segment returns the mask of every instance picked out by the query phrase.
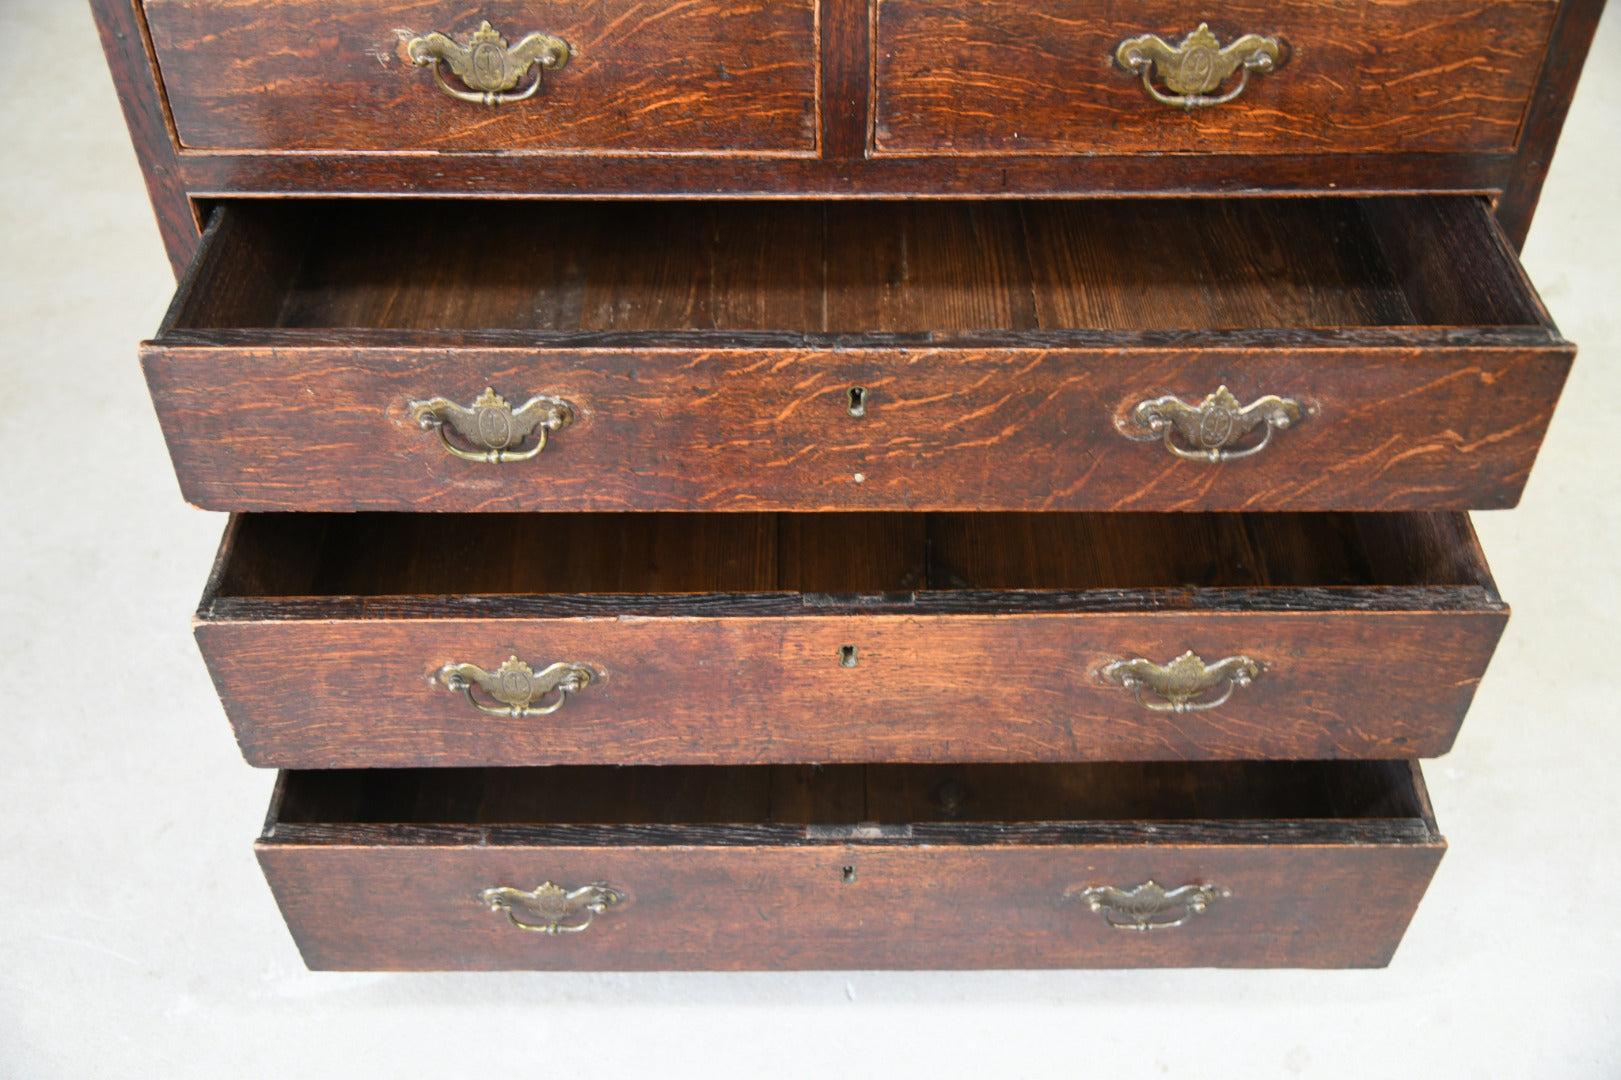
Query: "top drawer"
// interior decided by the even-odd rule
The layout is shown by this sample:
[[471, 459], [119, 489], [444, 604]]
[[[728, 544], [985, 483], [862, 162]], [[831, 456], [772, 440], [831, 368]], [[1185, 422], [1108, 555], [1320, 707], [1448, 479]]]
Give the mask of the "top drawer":
[[1520, 2], [1305, 0], [1194, 7], [1160, 1], [1054, 0], [1038, 4], [977, 0], [944, 5], [925, 0], [877, 0], [875, 151], [881, 155], [1190, 152], [1260, 154], [1419, 152], [1502, 152], [1514, 149], [1553, 19], [1553, 0]]
[[982, 202], [570, 203], [408, 200], [315, 204], [284, 201], [222, 204], [158, 337], [143, 348], [144, 367], [186, 498], [220, 510], [926, 510], [1449, 509], [1511, 506], [1523, 486], [1572, 359], [1479, 199], [1434, 197], [1379, 200], [1305, 199]]
[[[814, 153], [816, 136], [816, 0], [742, 0], [647, 7], [632, 0], [572, 0], [564, 4], [490, 0], [475, 7], [438, 1], [386, 5], [312, 0], [145, 0], [146, 15], [179, 141], [189, 149], [407, 151], [484, 150]], [[444, 34], [438, 76], [447, 88], [479, 97], [480, 79], [501, 86], [500, 70], [517, 79], [507, 98], [525, 95], [540, 72], [536, 48], [521, 48], [527, 35], [541, 33], [566, 43], [567, 60], [544, 73], [532, 97], [493, 108], [442, 93], [435, 72], [412, 62], [429, 54], [415, 39]], [[459, 78], [450, 61], [469, 44], [467, 79]], [[487, 36], [473, 41], [486, 19], [508, 48]]]

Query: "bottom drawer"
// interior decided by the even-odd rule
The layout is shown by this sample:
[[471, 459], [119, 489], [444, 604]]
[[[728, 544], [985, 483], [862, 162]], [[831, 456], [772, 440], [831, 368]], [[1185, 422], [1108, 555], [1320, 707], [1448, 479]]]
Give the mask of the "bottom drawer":
[[559, 969], [642, 970], [1025, 968], [1172, 966], [1365, 967], [1387, 964], [1444, 851], [1416, 762], [1373, 761], [1103, 764], [599, 767], [283, 772], [258, 849], [259, 859], [305, 961], [314, 970]]

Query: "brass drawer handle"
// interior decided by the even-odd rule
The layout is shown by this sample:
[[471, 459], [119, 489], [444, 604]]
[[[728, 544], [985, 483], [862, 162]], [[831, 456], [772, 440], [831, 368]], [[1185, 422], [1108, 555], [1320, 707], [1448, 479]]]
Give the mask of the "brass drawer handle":
[[[1251, 72], [1262, 74], [1274, 71], [1280, 56], [1278, 40], [1248, 33], [1224, 48], [1203, 22], [1178, 45], [1172, 46], [1152, 33], [1122, 41], [1115, 52], [1116, 61], [1125, 69], [1140, 76], [1147, 93], [1159, 103], [1186, 108], [1209, 107], [1231, 102], [1245, 91]], [[1242, 71], [1238, 84], [1225, 94], [1209, 96], [1236, 71]], [[1166, 94], [1155, 86], [1153, 78], [1155, 71], [1172, 93]]]
[[[481, 890], [479, 900], [493, 911], [505, 911], [512, 925], [527, 931], [552, 935], [583, 932], [591, 926], [596, 916], [623, 900], [625, 894], [605, 884], [596, 883], [569, 890], [548, 881], [529, 892], [507, 887], [494, 887]], [[584, 921], [564, 921], [576, 918], [583, 913]]]
[[[494, 106], [522, 101], [532, 97], [539, 89], [544, 71], [560, 69], [567, 64], [570, 54], [569, 46], [559, 38], [539, 33], [530, 33], [515, 46], [509, 47], [503, 36], [484, 20], [465, 48], [439, 32], [413, 38], [407, 43], [407, 54], [417, 66], [432, 66], [440, 88], [447, 94], [460, 100]], [[532, 65], [540, 67], [532, 83], [523, 92], [511, 93]], [[445, 64], [470, 90], [457, 89], [446, 82], [443, 72]]]
[[[1172, 452], [1183, 459], [1219, 462], [1241, 459], [1258, 454], [1269, 445], [1276, 430], [1286, 429], [1305, 413], [1299, 401], [1268, 394], [1244, 407], [1223, 384], [1197, 405], [1190, 405], [1172, 395], [1142, 401], [1133, 409], [1132, 418], [1137, 425], [1155, 434], [1163, 434], [1164, 445]], [[1231, 449], [1260, 425], [1265, 425], [1265, 433], [1259, 442], [1241, 449]], [[1172, 436], [1179, 435], [1188, 445], [1179, 445]]]
[[[538, 456], [547, 446], [549, 433], [571, 426], [576, 416], [573, 406], [559, 398], [536, 395], [515, 411], [493, 388], [487, 388], [470, 406], [465, 407], [442, 397], [409, 402], [410, 416], [425, 430], [437, 430], [444, 451], [464, 460], [485, 463], [522, 462]], [[446, 431], [447, 423], [475, 450], [465, 449], [452, 443]], [[538, 429], [535, 445], [524, 451], [512, 450]]]
[[[1209, 665], [1190, 650], [1163, 666], [1142, 658], [1115, 661], [1103, 668], [1101, 674], [1106, 680], [1134, 690], [1137, 702], [1151, 711], [1178, 713], [1214, 709], [1225, 703], [1236, 688], [1248, 686], [1261, 672], [1260, 664], [1246, 656], [1231, 656]], [[1219, 687], [1223, 688], [1217, 697], [1200, 697]], [[1145, 688], [1161, 700], [1144, 699]]]
[[[592, 670], [580, 664], [561, 662], [553, 664], [538, 673], [516, 656], [512, 656], [493, 673], [473, 664], [447, 664], [439, 671], [439, 677], [450, 690], [463, 692], [469, 703], [482, 712], [491, 715], [528, 718], [550, 715], [562, 707], [568, 695], [588, 687], [594, 679]], [[498, 702], [499, 706], [487, 704], [475, 698], [473, 690], [476, 685]], [[547, 705], [534, 705], [530, 703], [555, 693], [557, 698]]]
[[1109, 926], [1121, 930], [1145, 932], [1182, 926], [1193, 917], [1206, 911], [1216, 899], [1231, 896], [1229, 890], [1206, 884], [1186, 885], [1167, 891], [1151, 879], [1131, 889], [1122, 889], [1111, 886], [1077, 887], [1066, 891], [1065, 898], [1085, 902], [1093, 912], [1101, 913]]

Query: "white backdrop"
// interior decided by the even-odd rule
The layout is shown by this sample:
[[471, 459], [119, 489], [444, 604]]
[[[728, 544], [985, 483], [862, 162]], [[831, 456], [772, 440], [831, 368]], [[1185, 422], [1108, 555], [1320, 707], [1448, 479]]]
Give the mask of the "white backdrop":
[[688, 1076], [1175, 1076], [1194, 1077], [1621, 1077], [1621, 868], [1616, 763], [1621, 760], [1621, 439], [1614, 418], [1621, 401], [1621, 101], [1606, 89], [1605, 59], [1621, 54], [1621, 11], [1607, 14], [1524, 255], [1550, 309], [1581, 355], [1520, 509], [1475, 518], [1513, 619], [1452, 755], [1427, 767], [1436, 813], [1452, 847], [1389, 970], [1371, 972], [831, 973], [785, 975], [336, 975], [305, 972], [251, 854], [273, 778], [241, 762], [187, 627], [224, 520], [183, 506], [138, 369], [134, 344], [156, 328], [173, 284], [84, 0], [0, 0], [0, 39], [15, 43], [0, 71], [0, 205], [6, 241], [0, 271], [0, 387], [4, 390], [0, 602], [0, 1077], [427, 1077], [575, 1075], [650, 1080]]

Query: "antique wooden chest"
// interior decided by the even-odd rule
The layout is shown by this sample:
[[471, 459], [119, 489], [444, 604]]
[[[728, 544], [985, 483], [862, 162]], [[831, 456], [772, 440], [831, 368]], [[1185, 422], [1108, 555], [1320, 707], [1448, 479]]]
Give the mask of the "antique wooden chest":
[[257, 854], [306, 963], [333, 969], [719, 969], [1381, 965], [1388, 962], [1444, 851], [1416, 760], [1450, 749], [1508, 616], [1466, 513], [1518, 503], [1573, 358], [1517, 259], [1602, 0], [1270, 0], [1222, 6], [1105, 0], [707, 0], [697, 3], [325, 0], [92, 0], [179, 287], [141, 361], [186, 500], [233, 514], [195, 619], [196, 638], [248, 763], [283, 770]]

